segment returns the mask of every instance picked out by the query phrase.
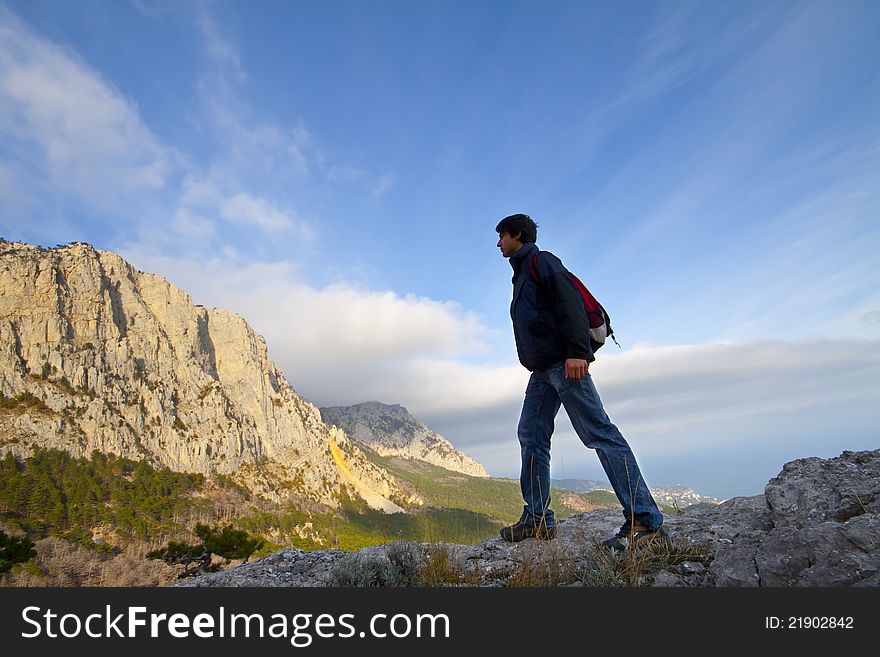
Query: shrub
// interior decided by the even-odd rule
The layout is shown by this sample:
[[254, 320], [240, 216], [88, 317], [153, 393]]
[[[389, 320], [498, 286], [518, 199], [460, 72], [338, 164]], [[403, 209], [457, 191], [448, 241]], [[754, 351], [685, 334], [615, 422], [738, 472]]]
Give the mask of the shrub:
[[389, 545], [386, 550], [386, 554], [390, 563], [388, 582], [388, 586], [407, 587], [418, 586], [421, 582], [420, 572], [422, 567], [422, 562], [418, 550], [410, 543], [400, 542]]
[[341, 559], [331, 568], [329, 585], [340, 587], [380, 587], [386, 585], [390, 569], [387, 563], [374, 557], [363, 557], [357, 554], [350, 554]]
[[251, 555], [265, 543], [263, 539], [249, 535], [246, 531], [234, 529], [230, 526], [219, 528], [198, 523], [196, 527], [196, 534], [202, 543], [191, 544], [181, 541], [170, 541], [166, 547], [148, 553], [146, 557], [150, 559], [159, 559], [169, 564], [184, 565], [184, 570], [179, 574], [180, 578], [202, 574], [206, 572], [213, 572], [220, 569], [220, 565], [212, 565], [212, 554], [216, 554], [226, 560], [241, 559], [246, 562]]
[[32, 542], [26, 537], [18, 538], [8, 536], [4, 531], [0, 530], [0, 573], [4, 573], [10, 570], [14, 564], [27, 562], [36, 556], [36, 551]]

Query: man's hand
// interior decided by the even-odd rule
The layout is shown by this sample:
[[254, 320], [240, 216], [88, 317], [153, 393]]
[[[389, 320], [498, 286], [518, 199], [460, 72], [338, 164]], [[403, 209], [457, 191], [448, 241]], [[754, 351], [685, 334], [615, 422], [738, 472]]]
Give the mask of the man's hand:
[[576, 380], [586, 377], [588, 375], [589, 361], [582, 359], [570, 358], [565, 361], [565, 379]]

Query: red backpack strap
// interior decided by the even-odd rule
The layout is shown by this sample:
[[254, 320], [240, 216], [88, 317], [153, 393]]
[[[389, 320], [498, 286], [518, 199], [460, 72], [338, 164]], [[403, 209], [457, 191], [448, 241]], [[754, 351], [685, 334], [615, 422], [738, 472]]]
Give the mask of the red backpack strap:
[[530, 258], [529, 265], [530, 271], [532, 276], [536, 282], [539, 282], [539, 279], [537, 271], [537, 261], [540, 251], [538, 251]]

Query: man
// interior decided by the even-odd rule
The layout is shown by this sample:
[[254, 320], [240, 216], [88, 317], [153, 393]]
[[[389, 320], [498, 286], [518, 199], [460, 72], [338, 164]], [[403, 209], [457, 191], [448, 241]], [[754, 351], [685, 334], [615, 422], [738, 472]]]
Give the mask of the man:
[[625, 521], [618, 534], [603, 543], [610, 550], [622, 550], [654, 538], [667, 536], [662, 528], [663, 518], [643, 479], [631, 449], [618, 429], [607, 417], [589, 372], [589, 363], [595, 360], [589, 338], [587, 317], [582, 299], [560, 260], [551, 253], [539, 250], [536, 244], [537, 226], [528, 215], [516, 214], [504, 218], [496, 227], [499, 238], [497, 245], [505, 258], [509, 259], [514, 272], [511, 315], [519, 360], [532, 373], [527, 387], [517, 434], [521, 447], [521, 489], [525, 504], [522, 515], [516, 523], [501, 530], [501, 535], [506, 541], [516, 542], [531, 537], [548, 540], [556, 536], [554, 513], [550, 508], [550, 446], [555, 417], [561, 405], [565, 407], [576, 433], [587, 447], [594, 449], [623, 508]]

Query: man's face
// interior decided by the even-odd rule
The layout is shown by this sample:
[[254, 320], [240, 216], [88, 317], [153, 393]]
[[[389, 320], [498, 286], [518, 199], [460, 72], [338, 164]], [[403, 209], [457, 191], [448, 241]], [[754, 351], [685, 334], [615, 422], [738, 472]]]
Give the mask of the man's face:
[[504, 257], [508, 258], [515, 254], [519, 249], [523, 247], [523, 243], [518, 239], [519, 235], [516, 237], [512, 237], [508, 232], [503, 232], [499, 234], [499, 239], [497, 245], [500, 249]]

